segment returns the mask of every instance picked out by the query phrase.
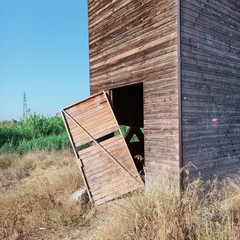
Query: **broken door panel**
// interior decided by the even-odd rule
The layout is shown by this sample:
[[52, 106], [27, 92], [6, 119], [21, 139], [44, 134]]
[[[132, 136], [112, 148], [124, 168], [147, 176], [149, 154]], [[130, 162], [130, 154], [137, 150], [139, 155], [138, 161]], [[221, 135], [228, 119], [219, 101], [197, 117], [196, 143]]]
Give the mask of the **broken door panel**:
[[133, 190], [140, 188], [143, 184], [121, 132], [112, 110], [105, 92], [102, 92], [76, 104], [70, 106], [63, 109], [62, 113], [65, 124], [67, 130], [84, 180], [87, 187], [89, 196], [92, 201], [97, 204], [100, 204], [118, 197]]

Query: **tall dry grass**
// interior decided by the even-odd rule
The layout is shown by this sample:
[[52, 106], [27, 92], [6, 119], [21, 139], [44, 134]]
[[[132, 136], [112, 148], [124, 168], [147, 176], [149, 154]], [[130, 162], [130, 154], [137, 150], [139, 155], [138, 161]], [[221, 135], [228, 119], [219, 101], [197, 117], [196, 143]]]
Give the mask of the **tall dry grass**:
[[70, 195], [83, 184], [77, 167], [75, 163], [74, 157], [69, 151], [59, 151], [50, 153], [42, 152], [29, 153], [23, 156], [8, 154], [1, 155], [0, 177], [1, 188], [0, 189], [0, 239], [40, 239], [40, 236], [47, 236], [53, 233], [67, 235], [71, 230], [84, 224], [88, 217], [89, 205], [81, 205], [69, 199]]
[[109, 205], [108, 213], [99, 218], [97, 226], [92, 230], [90, 239], [123, 240], [194, 240], [233, 240], [240, 239], [240, 184], [236, 182], [227, 181], [220, 192], [218, 188], [219, 184], [215, 181], [211, 183], [206, 183], [198, 179], [188, 186], [181, 198], [175, 196], [173, 192], [167, 194], [163, 191], [165, 183], [161, 182], [152, 189], [142, 194], [142, 192], [137, 192], [130, 197], [124, 200], [119, 200]]
[[[72, 239], [73, 233], [91, 219], [92, 225], [90, 229], [85, 231], [90, 233], [83, 239], [112, 240], [213, 240], [231, 240], [240, 239], [240, 181], [225, 181], [222, 185], [220, 191], [218, 181], [204, 182], [198, 179], [188, 185], [181, 197], [176, 197], [174, 192], [166, 192], [164, 180], [156, 180], [157, 184], [143, 192], [135, 192], [125, 197], [100, 206], [102, 212], [92, 219], [92, 214], [96, 212], [90, 205], [75, 203], [68, 198], [77, 188], [83, 184], [72, 153], [65, 150], [56, 152], [34, 152], [22, 156], [11, 154], [0, 154], [0, 239]], [[80, 229], [79, 235], [75, 235], [75, 239], [82, 239], [82, 233]]]

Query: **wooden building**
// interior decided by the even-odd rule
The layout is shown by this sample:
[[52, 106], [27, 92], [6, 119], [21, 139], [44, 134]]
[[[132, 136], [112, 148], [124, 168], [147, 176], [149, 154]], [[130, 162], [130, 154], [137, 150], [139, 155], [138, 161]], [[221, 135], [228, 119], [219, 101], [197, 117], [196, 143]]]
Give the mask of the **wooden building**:
[[214, 176], [226, 176], [239, 172], [240, 162], [240, 1], [236, 0], [103, 0], [97, 1], [89, 0], [89, 33], [91, 94], [104, 90], [110, 90], [113, 97], [113, 106], [115, 101], [121, 103], [122, 107], [130, 110], [124, 113], [118, 106], [114, 107], [119, 124], [127, 124], [123, 118], [127, 112], [131, 112], [137, 122], [139, 109], [143, 108], [142, 121], [144, 128], [144, 152], [146, 171], [146, 178], [152, 174], [157, 175], [163, 170], [171, 171], [178, 185], [181, 185], [179, 169], [191, 161], [197, 168], [191, 168], [190, 175], [194, 177], [200, 174], [205, 180]]
[[[200, 176], [204, 179], [210, 179], [216, 176], [220, 178], [238, 173], [240, 169], [240, 0], [88, 0], [89, 26], [90, 70], [90, 78], [91, 94], [107, 91], [115, 115], [119, 125], [131, 126], [126, 139], [133, 157], [139, 153], [145, 158], [145, 184], [151, 184], [152, 180], [161, 175], [167, 173], [170, 178], [169, 184], [174, 184], [177, 193], [181, 189], [184, 179], [181, 175], [181, 169], [190, 162], [195, 166], [190, 168], [189, 177], [194, 178]], [[131, 145], [131, 138], [134, 133], [139, 140], [138, 146]]]

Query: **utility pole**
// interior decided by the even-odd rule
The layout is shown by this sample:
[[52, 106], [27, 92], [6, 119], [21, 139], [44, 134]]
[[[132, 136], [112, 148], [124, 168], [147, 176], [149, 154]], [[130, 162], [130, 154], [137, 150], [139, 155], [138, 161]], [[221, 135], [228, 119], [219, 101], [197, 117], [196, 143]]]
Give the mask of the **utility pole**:
[[27, 110], [27, 101], [26, 94], [24, 91], [23, 98], [23, 119], [26, 119], [27, 117], [27, 113], [28, 115]]

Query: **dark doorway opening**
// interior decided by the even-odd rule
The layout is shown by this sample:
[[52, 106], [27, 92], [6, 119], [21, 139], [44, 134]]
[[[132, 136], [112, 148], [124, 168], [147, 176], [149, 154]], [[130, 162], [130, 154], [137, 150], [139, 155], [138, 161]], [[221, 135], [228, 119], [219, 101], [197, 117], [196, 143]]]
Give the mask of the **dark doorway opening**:
[[115, 116], [121, 129], [129, 149], [138, 171], [143, 178], [144, 176], [144, 122], [143, 99], [143, 84], [135, 84], [137, 85], [132, 85], [114, 89], [110, 90], [110, 98]]

